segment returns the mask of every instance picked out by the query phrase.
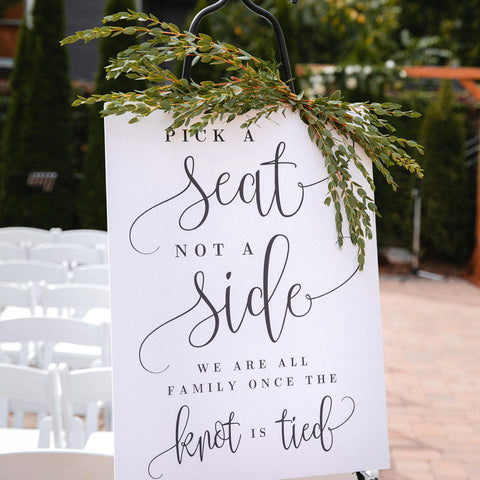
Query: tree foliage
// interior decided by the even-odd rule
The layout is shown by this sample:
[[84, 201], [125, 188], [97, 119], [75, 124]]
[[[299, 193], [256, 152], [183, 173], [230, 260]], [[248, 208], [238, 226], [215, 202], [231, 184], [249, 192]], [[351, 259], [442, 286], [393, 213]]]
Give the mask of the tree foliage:
[[21, 138], [18, 145], [20, 156], [20, 166], [25, 176], [32, 171], [57, 171], [58, 177], [53, 192], [49, 194], [31, 193], [34, 197], [29, 202], [28, 211], [29, 219], [22, 218], [17, 219], [24, 224], [31, 223], [39, 227], [49, 228], [53, 226], [59, 226], [63, 228], [71, 228], [74, 220], [75, 205], [73, 192], [74, 186], [72, 153], [71, 148], [71, 111], [70, 106], [72, 94], [68, 70], [68, 58], [66, 49], [61, 48], [59, 41], [64, 34], [65, 13], [63, 0], [36, 0], [33, 12], [34, 22], [30, 54], [32, 58], [31, 71], [21, 80], [27, 83], [25, 93], [26, 107], [21, 127]]
[[[391, 34], [397, 27], [398, 7], [390, 0], [368, 0], [361, 2], [354, 0], [303, 0], [296, 5], [292, 5], [286, 0], [261, 0], [255, 3], [273, 13], [281, 25], [284, 32], [292, 63], [330, 63], [335, 64], [366, 63], [375, 64], [389, 59], [396, 46]], [[273, 33], [270, 25], [250, 12], [239, 2], [233, 2], [207, 18], [200, 31], [208, 33], [213, 37], [239, 46], [261, 58], [271, 59], [276, 47]], [[207, 0], [198, 0], [192, 15], [208, 5]]]
[[480, 38], [477, 33], [480, 26], [480, 18], [478, 14], [480, 4], [480, 0], [472, 0], [461, 2], [457, 2], [450, 0], [440, 0], [433, 2], [426, 0], [394, 0], [400, 11], [398, 29], [392, 33], [398, 44], [396, 59], [406, 64], [412, 63], [423, 64], [438, 64], [443, 65], [457, 62], [464, 66], [480, 66]]
[[[81, 227], [106, 230], [105, 152], [103, 119], [99, 116], [103, 105], [98, 104], [90, 106], [88, 132], [88, 143], [82, 171], [83, 177], [79, 190], [78, 203], [79, 218]], [[135, 38], [130, 36], [123, 36], [113, 39], [109, 37], [101, 38], [99, 42], [99, 61], [95, 83], [95, 94], [104, 94], [110, 92], [126, 92], [137, 89], [143, 89], [147, 86], [144, 82], [127, 78], [123, 76], [115, 78], [107, 79], [105, 73], [105, 69], [111, 59], [116, 57], [119, 52], [125, 50], [131, 45], [135, 43]], [[121, 11], [134, 8], [134, 0], [110, 0], [105, 4], [105, 16]]]
[[456, 53], [462, 64], [466, 66], [480, 66], [480, 38], [478, 34], [480, 30], [480, 17], [478, 13], [480, 10], [480, 0], [470, 0], [467, 2], [461, 2], [456, 5], [456, 12], [457, 16], [455, 36], [454, 39], [457, 46]]

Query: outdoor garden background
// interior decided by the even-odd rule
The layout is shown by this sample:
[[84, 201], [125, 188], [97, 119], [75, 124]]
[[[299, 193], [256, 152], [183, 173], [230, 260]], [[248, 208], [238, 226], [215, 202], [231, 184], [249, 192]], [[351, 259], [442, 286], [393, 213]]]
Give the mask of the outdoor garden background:
[[[257, 4], [271, 11], [283, 26], [298, 92], [304, 89], [308, 95], [328, 95], [340, 89], [345, 100], [380, 102], [392, 101], [422, 114], [420, 119], [393, 119], [399, 136], [417, 141], [425, 147], [425, 155], [418, 159], [426, 173], [422, 181], [397, 169], [396, 179], [400, 186], [396, 193], [382, 181], [377, 182], [376, 200], [382, 215], [377, 221], [379, 248], [396, 247], [412, 250], [413, 206], [412, 189], [420, 189], [422, 202], [421, 262], [431, 268], [466, 270], [475, 245], [475, 233], [479, 113], [479, 103], [455, 80], [417, 79], [409, 77], [403, 67], [408, 65], [480, 66], [480, 0], [457, 1], [449, 0], [299, 0], [296, 6], [288, 0], [257, 0]], [[60, 46], [59, 41], [75, 31], [100, 25], [102, 16], [131, 8], [153, 13], [159, 18], [186, 28], [194, 13], [212, 2], [208, 0], [153, 0], [141, 2], [132, 0], [37, 0], [24, 3], [14, 0], [0, 0], [0, 226], [19, 226], [106, 229], [103, 124], [98, 107], [70, 107], [75, 95], [144, 89], [142, 83], [123, 79], [106, 82], [103, 73], [107, 60], [136, 39], [124, 36], [85, 45]], [[206, 18], [199, 29], [220, 40], [235, 44], [256, 55], [275, 61], [276, 47], [273, 32], [268, 25], [246, 10], [241, 3], [233, 0], [222, 11]], [[56, 184], [51, 192], [27, 184], [28, 173], [39, 172], [57, 172]], [[197, 65], [192, 72], [196, 79], [213, 79], [222, 74]]]

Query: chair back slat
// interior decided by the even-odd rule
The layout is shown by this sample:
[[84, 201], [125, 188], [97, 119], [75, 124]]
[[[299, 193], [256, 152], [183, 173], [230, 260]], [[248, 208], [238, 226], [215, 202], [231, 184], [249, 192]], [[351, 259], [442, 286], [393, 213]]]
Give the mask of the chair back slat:
[[23, 242], [27, 243], [32, 244], [51, 241], [53, 237], [52, 236], [49, 230], [31, 227], [2, 227], [0, 230], [0, 241], [14, 242], [19, 244]]
[[110, 307], [109, 292], [109, 287], [103, 285], [81, 284], [54, 284], [56, 285], [44, 284], [41, 290], [41, 302], [44, 315], [50, 316], [52, 308], [57, 310], [57, 316], [68, 316], [76, 318], [80, 318], [84, 316], [88, 310], [96, 308], [108, 309]]
[[109, 269], [107, 264], [99, 264], [97, 265], [75, 265], [70, 273], [69, 278], [70, 282], [75, 283], [93, 284], [102, 285], [109, 285]]
[[0, 319], [12, 318], [15, 316], [35, 315], [36, 297], [35, 290], [33, 282], [22, 284], [17, 283], [0, 281]]
[[[54, 317], [25, 317], [0, 321], [0, 346], [5, 342], [17, 342], [21, 344], [22, 351], [27, 350], [29, 345], [33, 344], [37, 346], [36, 358], [38, 367], [45, 369], [53, 362], [66, 362], [76, 366], [80, 358], [84, 357], [82, 364], [101, 366], [110, 366], [110, 334], [109, 323], [95, 323], [73, 319]], [[97, 347], [98, 353], [93, 352], [87, 347]], [[68, 344], [62, 349], [59, 344]], [[27, 363], [19, 360], [18, 363]]]
[[24, 243], [17, 243], [6, 241], [0, 241], [0, 260], [24, 259], [27, 258], [26, 252], [26, 248]]
[[0, 262], [0, 281], [23, 283], [28, 282], [65, 283], [67, 279], [68, 266], [66, 262], [57, 264], [50, 262], [30, 260], [12, 260], [8, 261]]
[[98, 245], [102, 245], [106, 247], [108, 243], [108, 235], [106, 231], [91, 229], [76, 229], [74, 230], [68, 230], [59, 232], [57, 239], [58, 242], [76, 243], [81, 245], [93, 247]]
[[35, 245], [30, 248], [30, 258], [33, 260], [38, 260], [57, 263], [67, 262], [81, 264], [93, 264], [104, 263], [104, 252], [100, 249], [72, 243], [58, 243], [53, 242], [49, 243], [43, 243]]

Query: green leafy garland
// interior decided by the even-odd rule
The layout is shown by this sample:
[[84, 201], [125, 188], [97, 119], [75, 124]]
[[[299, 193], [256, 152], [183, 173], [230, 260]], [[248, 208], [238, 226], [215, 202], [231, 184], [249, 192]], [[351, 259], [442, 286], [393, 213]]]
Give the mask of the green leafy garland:
[[[145, 36], [149, 39], [143, 43], [132, 46], [118, 54], [106, 69], [107, 80], [123, 74], [130, 78], [150, 81], [153, 86], [143, 91], [97, 95], [88, 98], [78, 97], [73, 106], [107, 101], [107, 107], [101, 112], [102, 116], [123, 114], [127, 112], [133, 113], [132, 123], [156, 110], [169, 111], [174, 119], [168, 130], [187, 126], [191, 135], [201, 131], [210, 123], [219, 120], [230, 122], [242, 114], [249, 114], [241, 128], [247, 128], [262, 118], [267, 118], [275, 111], [288, 109], [297, 112], [307, 125], [310, 137], [324, 155], [329, 178], [328, 195], [324, 204], [334, 206], [338, 242], [341, 247], [344, 240], [342, 206], [348, 222], [348, 238], [357, 247], [358, 267], [363, 268], [365, 260], [365, 238], [372, 239], [372, 231], [369, 210], [378, 214], [377, 207], [360, 184], [352, 180], [349, 170], [349, 161], [354, 164], [374, 189], [373, 181], [351, 143], [354, 142], [362, 147], [375, 166], [393, 188], [397, 188], [388, 167], [398, 165], [422, 177], [422, 172], [418, 164], [406, 151], [406, 147], [412, 147], [423, 153], [420, 145], [413, 141], [400, 138], [392, 134], [395, 130], [383, 117], [418, 117], [417, 112], [403, 112], [398, 104], [359, 103], [351, 104], [341, 101], [340, 91], [327, 98], [305, 99], [302, 93], [296, 96], [281, 79], [277, 70], [268, 63], [232, 45], [214, 41], [207, 35], [180, 31], [177, 26], [159, 21], [155, 16], [133, 11], [127, 11], [104, 17], [103, 26], [79, 32], [63, 40], [62, 45], [123, 34]], [[179, 78], [162, 66], [166, 62], [183, 60], [188, 56], [193, 57], [192, 66], [198, 62], [223, 66], [232, 74], [221, 83], [206, 81], [198, 83]], [[122, 20], [129, 20], [137, 24], [123, 28], [110, 24]]]

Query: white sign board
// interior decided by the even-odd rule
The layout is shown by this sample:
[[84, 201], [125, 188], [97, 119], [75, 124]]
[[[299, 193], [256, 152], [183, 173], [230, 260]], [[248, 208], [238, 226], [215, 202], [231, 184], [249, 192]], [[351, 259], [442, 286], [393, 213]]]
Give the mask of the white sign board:
[[389, 467], [377, 265], [375, 240], [368, 241], [365, 271], [358, 271], [356, 251], [347, 238], [341, 250], [337, 243], [333, 208], [324, 205], [328, 181], [323, 157], [308, 136], [306, 127], [295, 114], [279, 114], [246, 130], [240, 128], [241, 118], [229, 124], [209, 125], [205, 131], [191, 138], [182, 130], [166, 134], [171, 118], [160, 112], [131, 125], [127, 116], [106, 118], [106, 140], [114, 382], [114, 421], [117, 480], [194, 479], [224, 480], [230, 478], [254, 480], [275, 480]]

